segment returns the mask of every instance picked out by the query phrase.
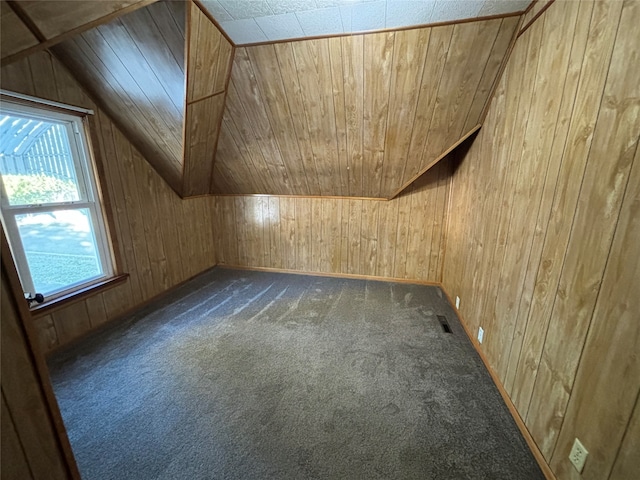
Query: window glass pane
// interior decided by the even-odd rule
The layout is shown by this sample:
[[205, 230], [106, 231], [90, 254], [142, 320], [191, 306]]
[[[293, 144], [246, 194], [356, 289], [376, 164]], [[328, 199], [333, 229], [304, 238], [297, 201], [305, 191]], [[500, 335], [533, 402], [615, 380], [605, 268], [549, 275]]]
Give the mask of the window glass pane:
[[42, 204], [57, 202], [75, 201], [80, 199], [77, 176], [68, 136], [68, 131], [64, 123], [53, 120], [45, 121], [16, 115], [12, 113], [11, 115], [0, 115], [0, 171], [9, 203], [11, 205]]
[[45, 295], [56, 290], [103, 275], [99, 259], [97, 244], [88, 208], [76, 210], [59, 210], [42, 213], [16, 215], [16, 221], [36, 291]]

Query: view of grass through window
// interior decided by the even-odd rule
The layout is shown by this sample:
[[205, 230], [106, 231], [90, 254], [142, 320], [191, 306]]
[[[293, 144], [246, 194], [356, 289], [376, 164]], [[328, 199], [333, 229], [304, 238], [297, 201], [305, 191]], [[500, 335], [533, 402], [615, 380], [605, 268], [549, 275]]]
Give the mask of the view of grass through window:
[[[3, 187], [3, 215], [8, 231], [13, 230], [12, 247], [18, 241], [26, 259], [31, 282], [36, 292], [46, 295], [102, 275], [102, 270], [90, 208], [84, 208], [82, 191], [79, 186], [77, 169], [69, 142], [69, 131], [64, 124], [13, 115], [1, 115], [0, 120], [0, 169]], [[25, 276], [23, 267], [21, 277]]]

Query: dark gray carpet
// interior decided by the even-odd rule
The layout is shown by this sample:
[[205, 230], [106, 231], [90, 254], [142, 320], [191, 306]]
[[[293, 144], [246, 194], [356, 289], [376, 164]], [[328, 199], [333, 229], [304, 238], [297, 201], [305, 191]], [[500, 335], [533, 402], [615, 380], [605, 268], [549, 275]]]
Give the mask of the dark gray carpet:
[[[162, 301], [56, 354], [49, 361], [54, 387], [82, 475], [85, 480], [128, 479], [464, 479], [519, 480], [544, 479], [492, 381], [439, 288], [404, 284], [217, 269], [205, 273]], [[445, 333], [435, 315], [446, 315], [453, 333]]]

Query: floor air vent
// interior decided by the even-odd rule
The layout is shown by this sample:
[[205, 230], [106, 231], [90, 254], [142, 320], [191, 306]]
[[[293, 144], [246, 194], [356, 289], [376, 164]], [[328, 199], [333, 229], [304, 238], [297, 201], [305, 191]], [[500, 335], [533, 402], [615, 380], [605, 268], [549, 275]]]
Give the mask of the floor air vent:
[[437, 315], [437, 318], [441, 325], [444, 332], [447, 333], [452, 333], [452, 331], [447, 321], [446, 317], [441, 315]]

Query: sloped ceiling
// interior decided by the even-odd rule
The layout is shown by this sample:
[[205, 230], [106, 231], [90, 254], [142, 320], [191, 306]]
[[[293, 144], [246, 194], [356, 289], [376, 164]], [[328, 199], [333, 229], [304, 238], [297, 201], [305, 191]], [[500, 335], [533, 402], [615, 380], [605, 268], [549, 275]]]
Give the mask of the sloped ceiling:
[[[215, 26], [193, 2], [168, 1], [154, 3], [106, 24], [94, 28], [52, 47], [55, 54], [98, 101], [152, 165], [177, 193], [184, 197], [211, 193], [211, 180], [218, 130], [223, 110], [225, 88], [230, 66], [232, 47]], [[188, 43], [188, 56], [185, 58], [185, 43]]]
[[391, 198], [413, 181], [459, 140], [477, 127], [490, 92], [515, 31], [518, 17], [398, 31], [310, 40], [242, 48], [236, 50], [215, 164], [214, 190], [219, 193], [260, 193]]
[[[21, 18], [28, 29], [12, 27], [25, 44], [3, 52], [3, 63], [37, 47], [49, 47], [105, 109], [170, 186], [182, 197], [206, 194], [280, 194], [392, 198], [480, 126], [483, 113], [510, 46], [515, 37], [519, 15], [400, 30], [309, 39], [235, 48], [198, 1], [130, 1], [119, 2], [82, 2], [83, 20], [63, 27], [43, 26], [42, 3], [58, 5], [62, 26], [73, 16], [68, 6], [77, 2], [2, 2], [2, 24]], [[38, 23], [28, 15], [39, 15]]]

